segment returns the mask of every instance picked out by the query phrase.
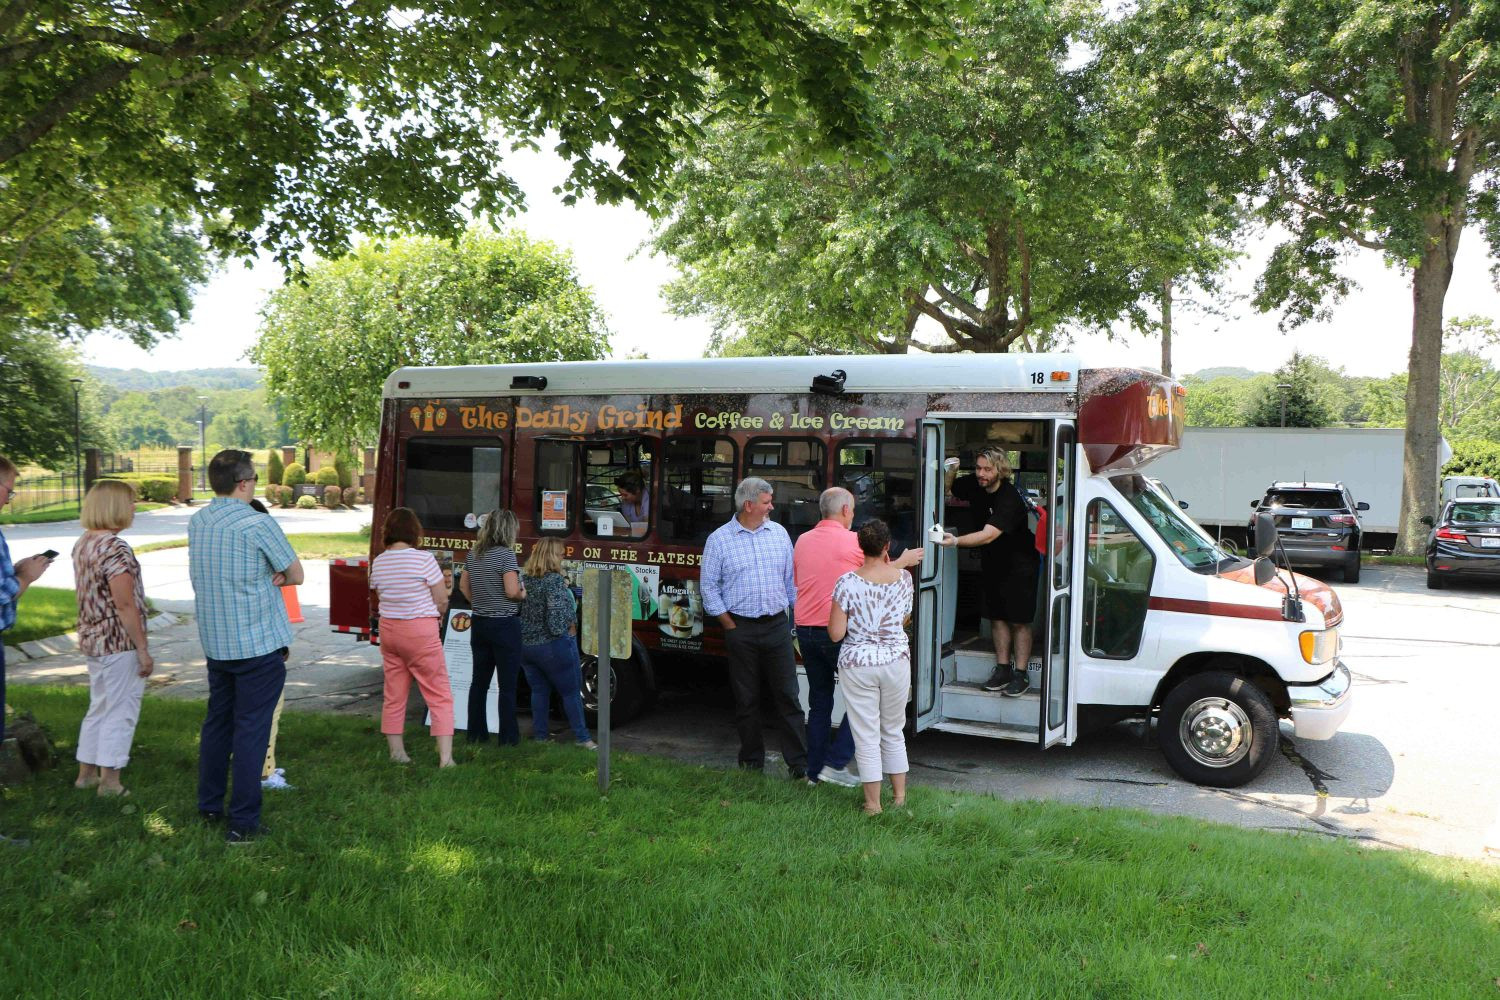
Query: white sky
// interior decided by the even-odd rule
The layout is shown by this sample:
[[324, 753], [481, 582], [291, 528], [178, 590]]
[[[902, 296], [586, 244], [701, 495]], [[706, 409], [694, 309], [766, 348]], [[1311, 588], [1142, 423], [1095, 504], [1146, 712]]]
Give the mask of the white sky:
[[[1243, 297], [1223, 310], [1227, 318], [1209, 317], [1181, 307], [1174, 314], [1174, 371], [1179, 375], [1210, 367], [1237, 366], [1270, 372], [1296, 350], [1322, 356], [1351, 375], [1383, 376], [1406, 369], [1410, 338], [1411, 306], [1409, 280], [1399, 272], [1385, 267], [1378, 254], [1361, 249], [1345, 270], [1360, 286], [1338, 307], [1329, 323], [1309, 325], [1287, 336], [1277, 331], [1275, 315], [1258, 315], [1246, 302], [1269, 244], [1254, 245], [1227, 285]], [[620, 358], [637, 349], [659, 359], [700, 357], [710, 335], [707, 322], [668, 315], [658, 290], [675, 273], [668, 261], [637, 252], [650, 233], [649, 218], [632, 207], [583, 203], [567, 208], [550, 190], [566, 173], [560, 161], [550, 154], [519, 153], [507, 163], [528, 197], [529, 210], [512, 222], [534, 238], [550, 240], [572, 250], [582, 280], [592, 287], [614, 333], [612, 352]], [[91, 337], [83, 346], [84, 359], [98, 365], [161, 371], [250, 364], [243, 356], [256, 340], [259, 311], [268, 293], [281, 282], [281, 272], [273, 262], [261, 261], [251, 267], [231, 262], [198, 293], [191, 320], [176, 337], [147, 352], [110, 337]], [[1500, 321], [1500, 294], [1489, 279], [1485, 244], [1473, 226], [1465, 235], [1444, 311], [1448, 317], [1477, 313]], [[1160, 342], [1135, 336], [1113, 340], [1091, 335], [1074, 345], [1088, 364], [1160, 365]]]

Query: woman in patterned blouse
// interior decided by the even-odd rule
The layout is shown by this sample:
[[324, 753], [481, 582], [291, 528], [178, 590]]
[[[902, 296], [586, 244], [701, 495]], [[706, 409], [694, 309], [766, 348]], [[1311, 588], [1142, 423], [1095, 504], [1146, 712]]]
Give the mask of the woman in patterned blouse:
[[531, 690], [533, 739], [547, 740], [551, 691], [558, 692], [577, 744], [590, 750], [597, 747], [585, 722], [581, 694], [581, 672], [576, 639], [576, 602], [562, 571], [563, 544], [556, 537], [546, 537], [537, 542], [522, 569], [522, 583], [526, 596], [521, 605], [522, 664]]
[[100, 480], [91, 487], [82, 504], [81, 523], [85, 531], [72, 550], [76, 587], [79, 645], [86, 657], [90, 683], [90, 706], [81, 726], [77, 747], [79, 770], [75, 785], [80, 788], [96, 788], [101, 797], [129, 795], [121, 783], [120, 771], [127, 765], [146, 680], [154, 668], [145, 630], [146, 610], [140, 568], [130, 545], [117, 534], [133, 522], [135, 495], [131, 486], [121, 481]]
[[882, 773], [890, 775], [896, 808], [905, 804], [908, 763], [903, 731], [910, 690], [910, 649], [904, 626], [912, 611], [914, 588], [910, 574], [889, 562], [890, 531], [878, 518], [861, 526], [857, 537], [865, 559], [863, 566], [840, 577], [833, 591], [828, 636], [840, 646], [838, 669], [864, 792], [864, 811], [872, 816], [881, 812]]

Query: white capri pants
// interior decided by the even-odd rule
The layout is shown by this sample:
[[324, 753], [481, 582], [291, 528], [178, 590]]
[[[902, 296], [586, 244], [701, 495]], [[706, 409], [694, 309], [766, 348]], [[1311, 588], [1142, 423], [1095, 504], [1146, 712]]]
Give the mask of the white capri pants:
[[80, 728], [76, 757], [80, 763], [119, 769], [127, 766], [134, 732], [138, 721], [146, 679], [139, 676], [139, 662], [134, 649], [86, 659], [90, 680], [90, 706]]
[[855, 748], [855, 756], [861, 782], [880, 781], [882, 775], [907, 773], [909, 767], [903, 731], [911, 682], [909, 653], [874, 666], [840, 666], [839, 678]]

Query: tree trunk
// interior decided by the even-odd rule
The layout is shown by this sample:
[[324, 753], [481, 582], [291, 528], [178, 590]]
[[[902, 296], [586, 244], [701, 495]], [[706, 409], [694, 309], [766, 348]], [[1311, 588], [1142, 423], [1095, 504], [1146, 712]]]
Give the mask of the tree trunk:
[[1433, 214], [1424, 221], [1429, 245], [1414, 272], [1412, 338], [1409, 361], [1404, 450], [1402, 504], [1397, 552], [1407, 555], [1419, 554], [1425, 549], [1426, 531], [1419, 518], [1437, 513], [1440, 444], [1439, 392], [1444, 300], [1452, 277], [1454, 257], [1463, 225], [1462, 215], [1455, 219]]
[[1161, 328], [1162, 356], [1161, 373], [1167, 377], [1171, 377], [1172, 373], [1171, 355], [1173, 284], [1172, 278], [1168, 277], [1162, 281], [1161, 306]]

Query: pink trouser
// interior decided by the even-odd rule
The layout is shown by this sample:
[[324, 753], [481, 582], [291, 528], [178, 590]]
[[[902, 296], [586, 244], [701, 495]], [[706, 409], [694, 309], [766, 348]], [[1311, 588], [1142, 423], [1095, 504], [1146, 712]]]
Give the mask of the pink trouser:
[[411, 684], [414, 679], [426, 700], [432, 719], [431, 732], [433, 736], [451, 736], [454, 732], [453, 698], [439, 637], [438, 618], [429, 617], [413, 619], [397, 619], [381, 618], [379, 624], [384, 677], [384, 697], [381, 730], [384, 735], [403, 734], [406, 709]]

